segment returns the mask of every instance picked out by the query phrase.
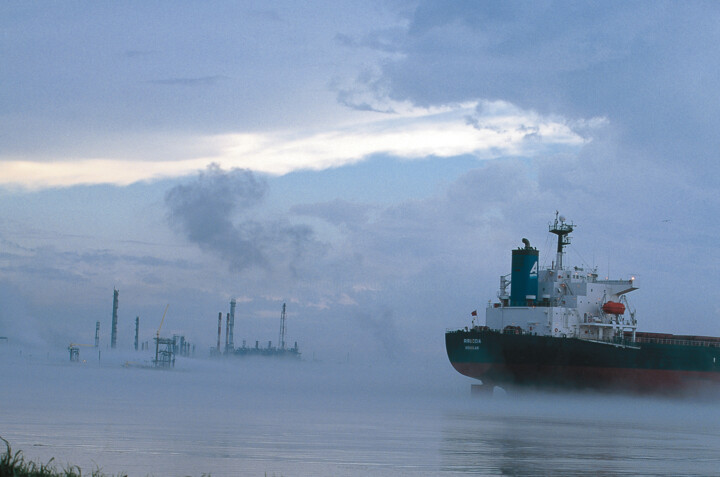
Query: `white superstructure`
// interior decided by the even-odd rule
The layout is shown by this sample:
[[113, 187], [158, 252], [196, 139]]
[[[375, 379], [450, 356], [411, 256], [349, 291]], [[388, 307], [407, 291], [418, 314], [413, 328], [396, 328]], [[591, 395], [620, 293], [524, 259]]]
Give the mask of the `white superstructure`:
[[[559, 337], [573, 337], [583, 339], [604, 341], [623, 336], [624, 332], [635, 334], [636, 326], [635, 314], [628, 304], [625, 294], [637, 289], [634, 277], [628, 280], [599, 280], [596, 269], [588, 271], [578, 267], [566, 268], [561, 264], [565, 246], [569, 243], [569, 234], [573, 229], [573, 225], [565, 222], [564, 218], [556, 216], [555, 223], [550, 225], [550, 232], [558, 235], [558, 252], [556, 261], [550, 267], [540, 270], [530, 262], [528, 267], [530, 291], [523, 306], [514, 306], [506, 287], [513, 286], [507, 275], [500, 277], [499, 301], [489, 303], [486, 313], [486, 324], [490, 329], [503, 330], [511, 326], [528, 333]], [[517, 271], [513, 261], [513, 281], [526, 280], [528, 276], [516, 275]], [[537, 293], [534, 288], [533, 273], [537, 273]], [[526, 250], [533, 250], [526, 239]]]

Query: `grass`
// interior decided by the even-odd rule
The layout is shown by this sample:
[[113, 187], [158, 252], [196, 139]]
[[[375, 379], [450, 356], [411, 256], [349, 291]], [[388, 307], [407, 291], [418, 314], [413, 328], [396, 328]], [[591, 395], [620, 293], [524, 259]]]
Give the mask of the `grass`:
[[[6, 452], [0, 456], [0, 477], [82, 477], [82, 470], [77, 466], [68, 465], [60, 470], [53, 464], [54, 457], [45, 464], [40, 464], [30, 461], [26, 461], [21, 451], [13, 452], [9, 442], [0, 435], [0, 439], [6, 444]], [[88, 477], [128, 477], [127, 474], [118, 474], [114, 476], [110, 476], [102, 473], [100, 469], [94, 469]], [[202, 474], [202, 477], [211, 477], [211, 474]]]
[[[9, 442], [0, 436], [0, 440], [4, 442], [6, 446], [6, 452], [0, 456], [0, 477], [82, 477], [82, 470], [77, 466], [68, 465], [60, 470], [53, 464], [54, 457], [45, 464], [40, 464], [30, 461], [26, 461], [21, 451], [13, 452]], [[98, 469], [92, 471], [89, 477], [108, 477]], [[116, 477], [127, 477], [127, 475], [123, 474]]]

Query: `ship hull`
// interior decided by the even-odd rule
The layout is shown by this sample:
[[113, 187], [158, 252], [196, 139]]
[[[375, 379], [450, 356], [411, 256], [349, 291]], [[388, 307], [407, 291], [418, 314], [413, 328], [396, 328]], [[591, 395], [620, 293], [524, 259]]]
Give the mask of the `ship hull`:
[[458, 331], [446, 332], [446, 347], [449, 359], [454, 368], [463, 375], [482, 380], [483, 384], [511, 387], [518, 386], [545, 388], [606, 389], [640, 393], [664, 393], [671, 394], [700, 391], [720, 384], [720, 349], [716, 346], [689, 346], [655, 343], [610, 343], [527, 334], [503, 333], [491, 330]]

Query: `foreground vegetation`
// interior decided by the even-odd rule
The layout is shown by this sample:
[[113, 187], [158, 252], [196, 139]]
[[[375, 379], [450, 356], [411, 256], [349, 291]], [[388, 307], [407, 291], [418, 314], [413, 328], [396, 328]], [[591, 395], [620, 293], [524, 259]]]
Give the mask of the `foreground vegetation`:
[[[14, 454], [8, 441], [1, 437], [0, 438], [6, 444], [6, 452], [0, 456], [0, 477], [82, 477], [82, 470], [76, 466], [68, 466], [59, 471], [53, 463], [53, 458], [45, 464], [40, 464], [26, 461], [21, 451], [16, 451]], [[97, 469], [90, 474], [91, 477], [108, 477]], [[128, 477], [125, 475], [120, 475], [116, 477]]]

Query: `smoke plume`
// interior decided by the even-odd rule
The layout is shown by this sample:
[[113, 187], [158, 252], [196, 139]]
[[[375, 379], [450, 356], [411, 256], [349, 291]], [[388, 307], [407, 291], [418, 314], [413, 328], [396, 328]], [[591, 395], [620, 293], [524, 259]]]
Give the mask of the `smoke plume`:
[[312, 251], [317, 251], [319, 244], [315, 241], [313, 229], [305, 225], [293, 225], [283, 219], [270, 220], [253, 217], [253, 211], [263, 200], [268, 190], [267, 183], [248, 170], [235, 169], [225, 171], [213, 163], [204, 171], [200, 172], [195, 180], [186, 184], [175, 186], [166, 193], [165, 201], [169, 211], [169, 223], [191, 242], [227, 261], [231, 270], [239, 271], [254, 267], [273, 269], [279, 266], [297, 272], [298, 262], [303, 260]]

